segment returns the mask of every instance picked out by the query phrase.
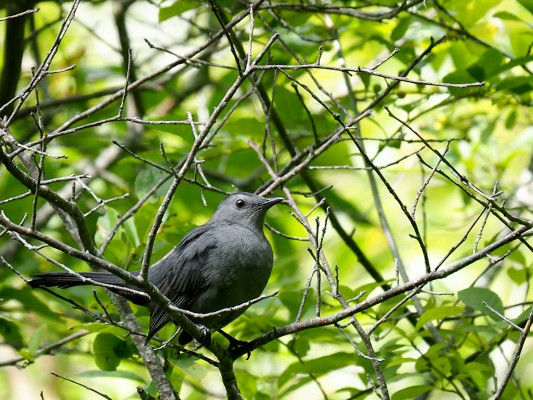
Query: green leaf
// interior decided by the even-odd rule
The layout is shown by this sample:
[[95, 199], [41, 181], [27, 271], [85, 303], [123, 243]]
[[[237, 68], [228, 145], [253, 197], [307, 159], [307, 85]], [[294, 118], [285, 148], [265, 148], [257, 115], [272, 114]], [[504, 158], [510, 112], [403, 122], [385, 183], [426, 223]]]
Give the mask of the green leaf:
[[[135, 183], [135, 192], [138, 197], [141, 198], [157, 184], [163, 179], [168, 178], [168, 174], [158, 169], [151, 167], [147, 167], [140, 172], [137, 176]], [[168, 179], [167, 182], [157, 189], [155, 193], [153, 193], [150, 199], [154, 200], [158, 197], [163, 197], [167, 191], [170, 184], [170, 179]]]
[[[297, 315], [295, 314], [299, 309], [301, 303], [301, 299], [302, 293], [300, 289], [296, 290], [287, 290], [281, 291], [278, 295], [278, 297], [285, 307], [290, 310], [291, 314]], [[313, 299], [314, 297], [314, 290], [310, 289], [303, 309], [304, 315], [306, 311], [313, 309], [314, 305]]]
[[520, 4], [525, 8], [532, 14], [533, 14], [533, 0], [517, 0], [519, 4]]
[[504, 309], [502, 301], [498, 295], [489, 289], [483, 288], [468, 288], [458, 292], [458, 297], [465, 305], [486, 315], [497, 321], [501, 319], [483, 304], [484, 302], [495, 310], [504, 315]]
[[159, 11], [159, 22], [162, 22], [166, 20], [175, 16], [179, 16], [185, 12], [196, 8], [202, 4], [197, 0], [177, 0], [169, 6], [161, 7]]
[[511, 379], [507, 384], [503, 392], [503, 396], [500, 398], [503, 400], [514, 400], [518, 398], [520, 398], [520, 391], [516, 385], [516, 383]]
[[415, 365], [416, 370], [421, 372], [430, 371], [436, 371], [438, 377], [444, 377], [449, 376], [452, 372], [455, 373], [459, 371], [464, 365], [464, 360], [457, 351], [445, 344], [441, 343], [432, 346], [427, 350], [424, 356], [418, 359]]
[[300, 122], [307, 121], [307, 117], [305, 116], [304, 109], [299, 98], [296, 94], [294, 90], [291, 91], [282, 86], [276, 88], [274, 100], [274, 104], [278, 112], [283, 119], [295, 122]]
[[30, 357], [34, 358], [35, 354], [40, 347], [44, 337], [46, 330], [46, 326], [42, 325], [32, 334], [28, 342], [28, 349]]
[[[443, 81], [449, 83], [463, 84], [466, 83], [472, 83], [477, 81], [470, 73], [465, 70], [455, 71], [455, 72], [451, 73], [444, 77]], [[478, 87], [457, 88], [452, 87], [448, 89], [452, 95], [457, 96], [462, 96], [470, 94], [468, 93], [473, 93], [482, 90]]]
[[341, 291], [345, 296], [350, 298], [357, 297], [359, 302], [367, 299], [373, 292], [377, 288], [379, 288], [385, 284], [389, 284], [395, 281], [394, 279], [390, 279], [384, 281], [376, 282], [372, 282], [359, 286], [354, 289], [343, 286], [341, 286]]
[[134, 221], [132, 218], [130, 218], [126, 220], [122, 226], [130, 242], [131, 244], [132, 242], [133, 247], [137, 247], [141, 245], [141, 240]]
[[517, 94], [523, 94], [529, 92], [533, 89], [533, 78], [528, 76], [529, 77], [523, 76], [513, 76], [506, 78], [496, 85], [495, 86], [497, 91], [508, 91]]
[[396, 400], [413, 399], [417, 396], [428, 392], [434, 389], [431, 385], [420, 385], [418, 386], [413, 386], [406, 388], [400, 390], [392, 395], [391, 399]]
[[304, 362], [297, 362], [289, 366], [279, 377], [278, 384], [280, 387], [286, 383], [292, 378], [298, 374], [311, 374], [318, 376], [344, 367], [349, 365], [353, 365], [356, 361], [356, 356], [352, 353], [336, 353], [325, 356], [303, 361]]
[[439, 307], [435, 307], [423, 313], [420, 317], [415, 327], [415, 330], [422, 328], [425, 324], [431, 321], [444, 319], [444, 318], [456, 316], [464, 312], [464, 307], [460, 306], [441, 306]]
[[482, 69], [483, 73], [481, 77], [471, 74], [479, 80], [479, 81], [488, 79], [498, 73], [499, 69], [502, 64], [504, 60], [503, 56], [500, 52], [492, 48], [487, 50], [480, 56], [479, 61], [475, 64]]
[[495, 369], [490, 359], [480, 359], [480, 362], [473, 362], [465, 363], [462, 368], [457, 377], [462, 377], [475, 378], [475, 376], [480, 376], [486, 380], [490, 379], [494, 375]]
[[513, 109], [508, 115], [506, 119], [505, 120], [505, 128], [507, 129], [511, 129], [516, 125], [517, 115], [517, 110], [515, 109]]
[[483, 67], [477, 63], [473, 65], [468, 67], [467, 70], [469, 74], [470, 75], [477, 81], [482, 81], [486, 78]]
[[493, 134], [496, 128], [497, 123], [499, 120], [499, 118], [496, 118], [491, 121], [488, 121], [488, 122], [483, 129], [481, 133], [481, 137], [480, 138], [482, 142], [485, 142], [489, 140], [489, 139]]
[[527, 308], [517, 317], [513, 319], [513, 322], [518, 325], [520, 326], [522, 324], [526, 321], [527, 321], [531, 313], [531, 307]]
[[88, 371], [83, 371], [79, 373], [73, 375], [77, 377], [96, 378], [116, 378], [127, 379], [141, 383], [146, 383], [146, 380], [142, 377], [134, 373], [125, 371], [111, 371], [93, 370]]
[[524, 283], [526, 282], [529, 275], [526, 269], [522, 267], [523, 268], [517, 268], [511, 267], [506, 270], [507, 274], [515, 284], [519, 285]]
[[12, 346], [17, 348], [23, 345], [24, 341], [20, 332], [19, 327], [17, 324], [7, 319], [0, 317], [0, 334], [4, 339], [4, 343]]
[[104, 371], [115, 371], [122, 359], [129, 358], [132, 353], [126, 342], [111, 334], [105, 333], [100, 333], [95, 339], [93, 343], [93, 351], [97, 367]]
[[292, 351], [300, 357], [304, 357], [309, 351], [311, 347], [309, 341], [307, 337], [302, 335], [297, 335], [289, 342], [288, 346]]
[[402, 132], [398, 137], [392, 138], [386, 142], [386, 146], [389, 147], [396, 149], [399, 149], [401, 146], [404, 140], [405, 136]]
[[522, 20], [515, 15], [507, 11], [502, 11], [494, 14], [493, 17], [498, 18], [504, 20], [520, 21]]
[[258, 390], [257, 383], [258, 385], [258, 380], [256, 376], [252, 374], [249, 370], [243, 369], [237, 369], [235, 372], [237, 379], [239, 383], [239, 389], [245, 399], [255, 399]]
[[124, 330], [116, 326], [104, 323], [98, 322], [93, 322], [91, 323], [77, 324], [70, 326], [71, 331], [83, 330], [87, 330], [94, 333], [104, 333], [111, 334], [117, 336], [124, 333]]
[[38, 293], [32, 289], [28, 286], [25, 286], [21, 288], [4, 287], [0, 287], [0, 298], [8, 299], [12, 300], [16, 300], [23, 304], [26, 310], [34, 311], [44, 316], [57, 320], [58, 318], [57, 314], [52, 311], [49, 306], [43, 302], [34, 294]]
[[176, 366], [190, 376], [201, 380], [207, 375], [208, 371], [203, 364], [196, 359], [192, 358], [188, 355], [180, 352], [177, 356], [172, 358], [175, 362]]
[[410, 25], [411, 20], [409, 16], [405, 18], [400, 18], [399, 22], [398, 23], [392, 31], [391, 34], [391, 40], [395, 41], [401, 39], [405, 34]]
[[[106, 248], [105, 256], [109, 260], [120, 265], [127, 265], [131, 252], [133, 242], [140, 240], [131, 228], [132, 224], [131, 219], [124, 224], [118, 229], [111, 242], [111, 245]], [[95, 236], [95, 240], [98, 245], [102, 244], [114, 227], [120, 216], [119, 212], [111, 207], [107, 207], [105, 214], [99, 217], [97, 221], [97, 232]]]
[[494, 72], [495, 75], [498, 75], [508, 70], [517, 66], [525, 65], [532, 61], [533, 61], [533, 55], [528, 55], [530, 56], [517, 57], [502, 65], [495, 71]]
[[405, 365], [409, 363], [413, 363], [417, 361], [417, 358], [396, 358], [387, 363], [387, 368], [393, 366]]
[[360, 74], [359, 77], [361, 80], [365, 88], [365, 90], [368, 90], [371, 78], [372, 77], [368, 74]]

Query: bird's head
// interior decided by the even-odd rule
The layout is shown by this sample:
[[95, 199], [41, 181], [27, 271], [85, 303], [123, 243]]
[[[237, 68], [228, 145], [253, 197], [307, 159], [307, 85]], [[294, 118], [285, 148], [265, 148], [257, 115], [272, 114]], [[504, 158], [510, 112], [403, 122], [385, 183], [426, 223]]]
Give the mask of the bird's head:
[[220, 203], [215, 213], [210, 221], [225, 221], [241, 223], [256, 227], [257, 229], [262, 230], [265, 216], [268, 210], [273, 206], [284, 200], [282, 197], [267, 198], [249, 193], [243, 192], [230, 195]]

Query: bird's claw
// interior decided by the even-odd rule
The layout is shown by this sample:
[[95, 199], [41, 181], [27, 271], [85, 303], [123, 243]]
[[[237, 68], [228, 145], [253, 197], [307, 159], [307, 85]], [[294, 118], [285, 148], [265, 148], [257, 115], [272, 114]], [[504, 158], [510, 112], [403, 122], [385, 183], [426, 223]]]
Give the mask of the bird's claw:
[[202, 338], [198, 340], [196, 338], [195, 340], [198, 345], [194, 347], [196, 351], [204, 346], [208, 346], [211, 342], [211, 331], [206, 327], [202, 325], [198, 325], [202, 333]]
[[239, 340], [223, 331], [224, 330], [219, 330], [219, 331], [229, 342], [228, 350], [230, 354], [234, 355], [238, 353], [241, 353], [244, 348], [245, 352], [243, 353], [247, 355], [246, 359], [247, 361], [250, 357], [251, 356], [251, 352], [248, 348], [249, 346], [249, 342]]

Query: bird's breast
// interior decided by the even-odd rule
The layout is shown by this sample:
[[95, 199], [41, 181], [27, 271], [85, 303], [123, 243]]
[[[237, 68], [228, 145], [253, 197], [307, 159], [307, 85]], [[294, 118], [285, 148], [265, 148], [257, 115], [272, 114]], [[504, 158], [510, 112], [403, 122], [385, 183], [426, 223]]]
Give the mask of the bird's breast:
[[267, 283], [271, 273], [273, 261], [273, 256], [270, 244], [262, 233], [258, 234], [248, 229], [233, 225], [232, 229], [225, 229], [215, 234], [216, 242], [215, 248], [210, 251], [206, 261], [205, 272], [206, 279], [212, 289], [212, 297], [219, 299], [219, 303], [224, 303], [223, 308], [237, 305], [257, 297], [261, 294]]

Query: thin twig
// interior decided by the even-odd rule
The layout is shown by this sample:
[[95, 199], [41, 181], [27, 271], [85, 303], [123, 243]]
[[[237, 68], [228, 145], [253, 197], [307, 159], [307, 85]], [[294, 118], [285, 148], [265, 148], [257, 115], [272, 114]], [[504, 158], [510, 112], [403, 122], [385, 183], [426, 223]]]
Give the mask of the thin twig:
[[361, 73], [371, 75], [398, 82], [403, 82], [418, 85], [452, 88], [484, 87], [485, 82], [457, 83], [435, 82], [411, 79], [401, 76], [397, 76], [381, 73], [369, 68], [365, 68], [359, 67], [355, 68], [347, 67], [339, 67], [313, 64], [293, 65], [271, 64], [269, 65], [257, 65], [252, 68], [259, 70], [270, 70], [275, 69], [283, 71], [289, 70], [290, 71], [296, 71], [302, 69], [313, 69], [326, 70], [347, 73]]
[[[69, 343], [87, 335], [93, 332], [86, 330], [81, 330], [48, 345], [41, 347], [31, 355], [31, 361], [26, 358], [21, 356], [10, 360], [0, 361], [0, 367], [12, 365], [16, 365], [20, 367], [26, 367], [29, 363], [34, 361], [38, 357], [52, 353], [55, 350], [60, 348]], [[27, 364], [20, 365], [21, 362], [27, 362]]]
[[7, 20], [16, 18], [30, 14], [32, 14], [40, 11], [39, 8], [34, 8], [36, 9], [31, 9], [15, 14], [9, 15], [5, 17], [0, 18], [0, 21], [5, 21]]
[[108, 400], [113, 400], [112, 398], [101, 392], [88, 386], [65, 377], [58, 374], [54, 372], [51, 372], [51, 374], [66, 381], [70, 382], [74, 384], [82, 387], [94, 393], [95, 393]]
[[533, 307], [524, 327], [522, 330], [513, 355], [512, 361], [493, 398], [493, 400], [498, 400], [502, 397], [503, 393], [513, 374], [513, 372], [520, 359], [523, 347], [528, 336], [533, 322]]

